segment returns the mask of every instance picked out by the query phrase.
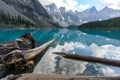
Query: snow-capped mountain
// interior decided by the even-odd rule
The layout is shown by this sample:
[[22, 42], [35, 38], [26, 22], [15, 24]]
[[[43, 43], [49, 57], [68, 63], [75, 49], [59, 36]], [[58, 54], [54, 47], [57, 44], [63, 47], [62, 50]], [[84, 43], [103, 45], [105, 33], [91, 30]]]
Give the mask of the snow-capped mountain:
[[99, 19], [98, 16], [98, 12], [96, 8], [94, 7], [91, 8], [81, 12], [79, 12], [76, 14], [83, 23], [90, 22], [91, 21], [95, 21]]
[[80, 24], [89, 22], [94, 21], [98, 21], [99, 19], [99, 21], [108, 19], [116, 17], [119, 17], [120, 15], [120, 10], [115, 10], [108, 7], [107, 6], [102, 9], [99, 11], [95, 8], [97, 7], [93, 7], [85, 10], [81, 12], [77, 11], [73, 12], [72, 10], [67, 11], [65, 8], [66, 7], [62, 7], [58, 8], [53, 2], [52, 4], [45, 6], [45, 8], [48, 12], [53, 18], [54, 20], [60, 24], [63, 24], [60, 22], [63, 22], [67, 24], [68, 25], [61, 25], [63, 26], [74, 25], [72, 24], [80, 25]]
[[45, 7], [49, 14], [53, 17], [59, 20], [60, 21], [64, 20], [64, 19], [60, 11], [54, 3], [53, 3], [49, 5], [48, 5]]
[[76, 24], [80, 23], [79, 20], [80, 20], [78, 16], [75, 15], [73, 11], [69, 10], [71, 11], [66, 11], [65, 7], [61, 7], [60, 10], [61, 13], [64, 18], [68, 23], [69, 21], [69, 25], [71, 23], [72, 24]]
[[120, 10], [115, 10], [108, 7], [107, 7], [103, 8], [103, 9], [99, 11], [99, 16], [100, 14], [103, 19], [107, 19], [111, 18], [118, 17], [120, 16]]
[[64, 27], [66, 27], [70, 25], [77, 24], [77, 23], [79, 20], [80, 19], [76, 16], [72, 14], [70, 14], [72, 13], [68, 11], [68, 13], [65, 8], [66, 7], [62, 7], [58, 8], [53, 2], [52, 4], [48, 5], [45, 6], [45, 8], [49, 14], [50, 14], [54, 21], [59, 22], [57, 23]]
[[87, 22], [96, 21], [100, 20], [99, 21], [108, 19], [116, 17], [120, 17], [120, 10], [115, 10], [110, 8], [106, 6], [107, 7], [105, 7], [101, 10], [99, 11], [94, 7], [91, 8], [81, 12], [77, 12], [76, 14], [82, 21], [83, 22]]
[[70, 25], [65, 21], [63, 16], [59, 8], [53, 3], [52, 3], [49, 5], [45, 6], [45, 8], [49, 14], [50, 16], [51, 14], [51, 16], [55, 22], [56, 22], [60, 25], [64, 27], [66, 27]]

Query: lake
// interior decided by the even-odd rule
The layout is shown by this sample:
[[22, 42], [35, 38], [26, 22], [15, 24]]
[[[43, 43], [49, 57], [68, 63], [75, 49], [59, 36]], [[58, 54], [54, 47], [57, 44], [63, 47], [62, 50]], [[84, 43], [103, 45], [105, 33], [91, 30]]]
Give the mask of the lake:
[[105, 58], [114, 59], [120, 59], [120, 31], [118, 30], [109, 31], [93, 30], [78, 30], [60, 29], [20, 29], [0, 29], [0, 42], [2, 43], [15, 40], [15, 39], [20, 37], [23, 34], [27, 32], [31, 32], [33, 36], [36, 40], [36, 44], [39, 45], [40, 45], [54, 38], [56, 39], [52, 46], [50, 47], [42, 59], [37, 65], [34, 69], [33, 73], [52, 74], [58, 74], [77, 75], [94, 75], [99, 76], [97, 75], [110, 76], [114, 76], [119, 75], [120, 77], [120, 68], [116, 67], [103, 65], [101, 64], [84, 62], [80, 61], [76, 61], [62, 58], [62, 57], [52, 54], [52, 52], [68, 52], [73, 54], [76, 53], [80, 54], [93, 56]]

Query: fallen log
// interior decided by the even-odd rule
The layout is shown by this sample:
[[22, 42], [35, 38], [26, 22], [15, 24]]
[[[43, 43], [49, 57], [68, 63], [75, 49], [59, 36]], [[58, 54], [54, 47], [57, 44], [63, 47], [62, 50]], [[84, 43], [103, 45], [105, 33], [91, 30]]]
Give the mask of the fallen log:
[[89, 62], [98, 63], [111, 66], [115, 66], [120, 67], [120, 60], [109, 59], [96, 57], [90, 56], [81, 55], [79, 54], [80, 55], [76, 54], [72, 54], [60, 52], [54, 52], [52, 53], [63, 57], [69, 59], [81, 61], [85, 61]]
[[10, 76], [6, 79], [11, 80], [120, 80], [120, 77], [118, 76], [75, 76], [61, 75], [56, 75], [42, 74], [22, 74], [20, 75], [16, 75]]
[[[34, 59], [39, 58], [39, 60], [44, 56], [45, 52], [54, 41], [55, 39], [52, 40], [47, 42], [40, 46], [33, 49], [23, 51], [19, 50], [15, 50], [7, 54], [3, 57], [3, 62], [4, 63], [0, 64], [0, 77], [4, 77], [4, 73], [5, 75], [7, 71], [12, 74], [17, 73], [18, 74], [23, 73], [30, 69], [30, 72], [32, 70], [38, 61]], [[19, 56], [18, 55], [22, 54], [23, 53], [24, 54], [22, 57], [16, 58], [13, 57], [13, 55]], [[24, 56], [24, 60], [23, 58], [23, 56]], [[35, 65], [34, 63], [35, 60]]]
[[27, 50], [35, 48], [35, 40], [32, 36], [31, 33], [26, 33], [21, 36], [21, 37], [16, 39], [15, 41], [3, 43], [0, 43], [0, 55], [2, 56], [7, 54], [11, 52], [11, 51], [18, 50]]
[[[45, 48], [47, 48], [53, 43], [55, 39], [54, 39], [50, 41], [49, 41], [46, 43], [40, 46], [33, 49], [28, 50], [24, 51], [17, 50], [10, 53], [5, 56], [5, 58], [10, 58], [8, 57], [13, 55], [12, 54], [20, 53], [24, 53], [24, 57], [26, 61], [29, 61], [33, 59], [39, 54], [43, 51], [47, 49]], [[22, 58], [18, 58], [17, 60], [11, 59], [13, 60], [7, 61], [5, 63], [6, 65], [10, 65], [15, 63], [20, 62], [24, 59]]]

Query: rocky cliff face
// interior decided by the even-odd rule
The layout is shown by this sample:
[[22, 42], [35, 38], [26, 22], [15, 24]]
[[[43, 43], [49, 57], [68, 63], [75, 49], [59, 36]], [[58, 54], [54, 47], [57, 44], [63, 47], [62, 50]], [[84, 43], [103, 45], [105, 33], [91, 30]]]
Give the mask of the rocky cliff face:
[[69, 26], [68, 22], [66, 21], [58, 7], [53, 3], [49, 5], [44, 6], [46, 7], [45, 8], [49, 14], [53, 19], [53, 20], [63, 27], [65, 27]]
[[54, 23], [45, 9], [44, 9], [39, 1], [40, 0], [1, 0], [3, 1], [11, 7], [18, 11], [19, 12], [27, 17], [28, 17], [35, 22], [36, 22], [36, 25], [37, 23], [39, 27], [44, 27], [42, 28], [49, 27], [55, 27], [51, 24]]
[[72, 12], [67, 12], [65, 8], [66, 7], [62, 7], [58, 8], [55, 4], [56, 3], [52, 3], [50, 4], [45, 6], [45, 8], [49, 14], [49, 16], [50, 14], [52, 18], [57, 22], [59, 22], [57, 23], [63, 27], [69, 27], [67, 26], [75, 24], [79, 23], [79, 18], [71, 13]]
[[26, 20], [33, 22], [31, 23], [36, 23], [29, 18], [25, 16], [13, 8], [8, 5], [2, 1], [0, 0], [0, 11], [4, 12], [7, 16], [9, 14], [11, 16], [16, 17], [20, 16]]

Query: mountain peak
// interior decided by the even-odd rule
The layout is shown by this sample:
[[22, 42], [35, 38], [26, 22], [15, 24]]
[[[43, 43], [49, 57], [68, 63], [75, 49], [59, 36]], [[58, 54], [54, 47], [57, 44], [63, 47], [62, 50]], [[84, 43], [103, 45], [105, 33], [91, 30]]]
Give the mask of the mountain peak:
[[90, 8], [96, 10], [96, 7], [94, 6]]
[[48, 5], [45, 6], [53, 9], [54, 9], [58, 7], [54, 4], [56, 3], [52, 3]]
[[105, 6], [104, 9], [109, 9], [109, 7], [107, 6]]
[[45, 6], [46, 10], [49, 11], [55, 12], [59, 12], [59, 10], [55, 3], [51, 3], [51, 4]]
[[90, 8], [84, 11], [91, 12], [97, 12], [96, 6], [95, 8], [94, 6]]
[[101, 10], [103, 11], [114, 10], [112, 9], [107, 6], [106, 6]]
[[107, 6], [106, 6], [102, 9], [112, 9], [110, 8]]
[[65, 12], [66, 8], [64, 7], [60, 7], [60, 10], [61, 12]]
[[92, 7], [91, 10], [92, 11], [97, 11], [96, 7]]

